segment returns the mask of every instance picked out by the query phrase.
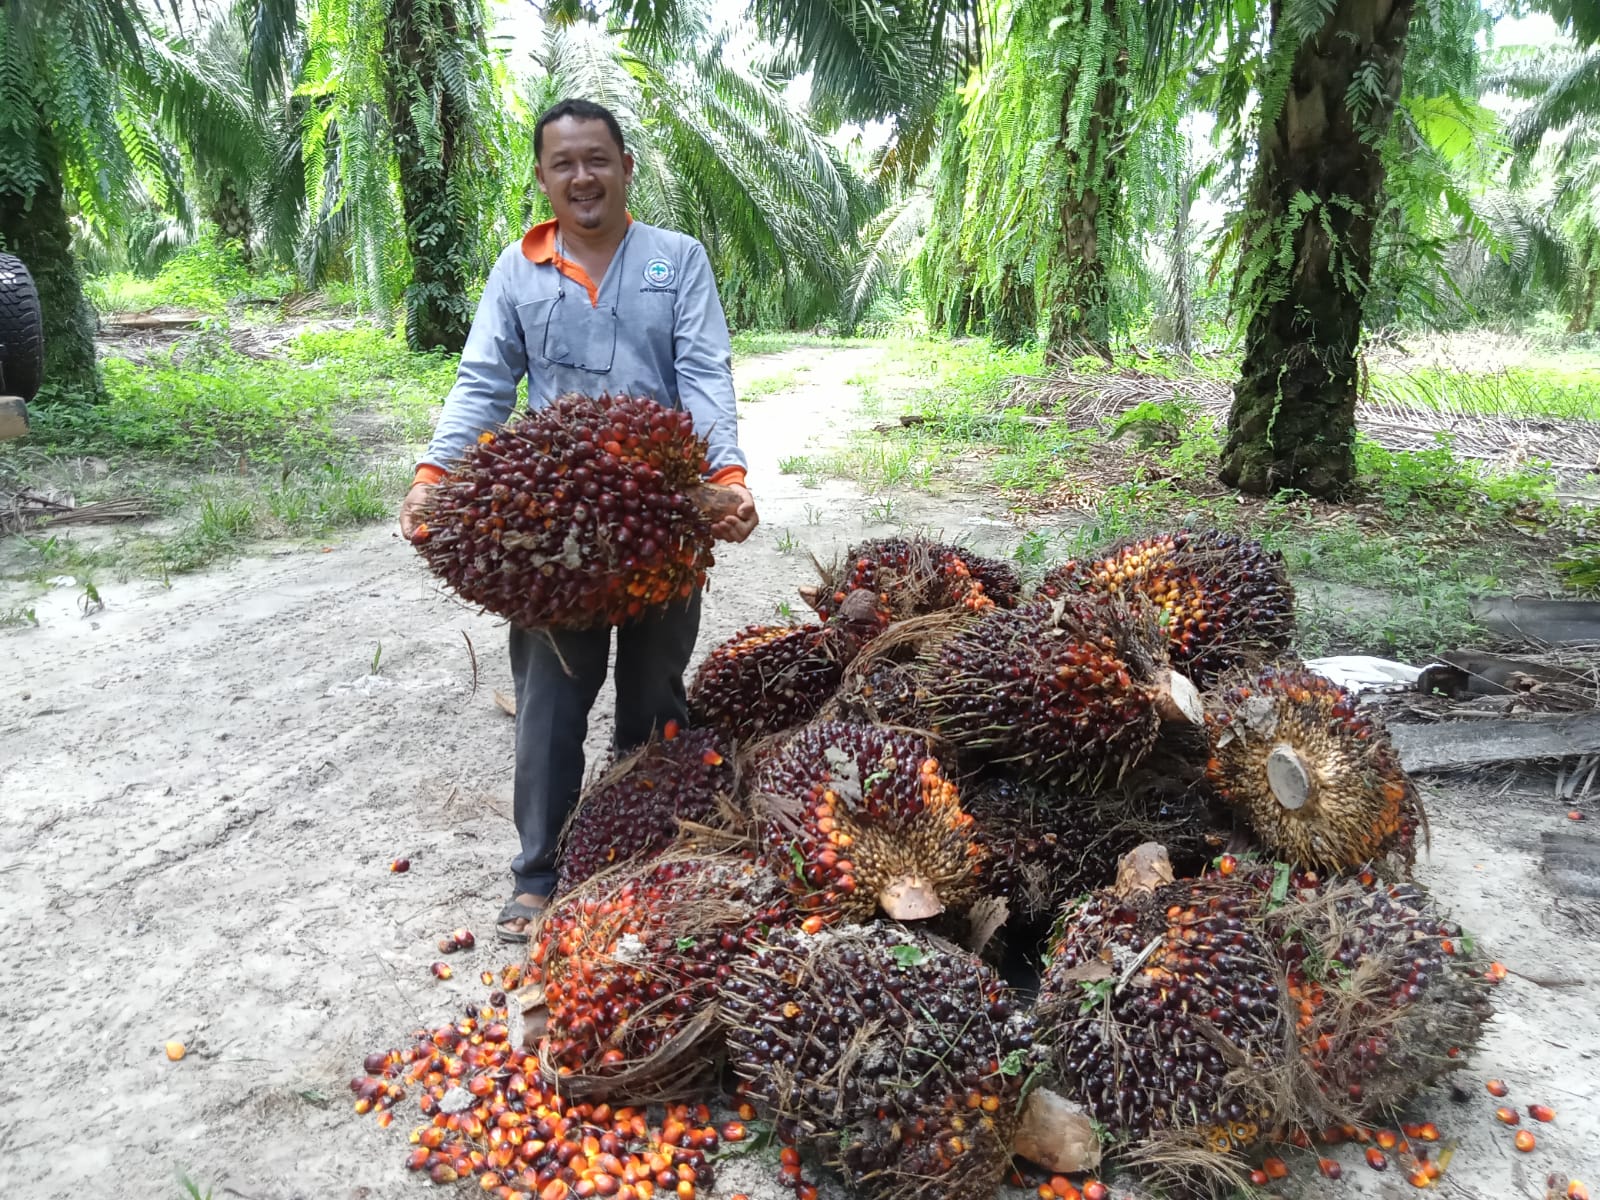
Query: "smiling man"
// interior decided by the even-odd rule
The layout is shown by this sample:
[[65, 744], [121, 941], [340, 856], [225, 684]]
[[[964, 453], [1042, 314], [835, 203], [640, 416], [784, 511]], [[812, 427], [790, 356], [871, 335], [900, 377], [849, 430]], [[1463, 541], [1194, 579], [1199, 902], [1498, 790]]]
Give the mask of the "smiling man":
[[[537, 180], [556, 217], [533, 228], [501, 254], [488, 277], [452, 390], [400, 514], [401, 533], [412, 538], [429, 491], [464, 448], [511, 416], [520, 379], [527, 377], [530, 406], [538, 407], [567, 392], [645, 395], [688, 412], [709, 446], [710, 479], [741, 490], [742, 505], [712, 529], [721, 541], [743, 542], [758, 524], [738, 443], [729, 336], [706, 251], [695, 238], [633, 220], [626, 207], [634, 163], [613, 113], [591, 102], [569, 98], [545, 111], [534, 128]], [[534, 631], [512, 626], [509, 646], [517, 700], [513, 814], [522, 846], [512, 863], [513, 895], [496, 922], [504, 940], [525, 942], [555, 886], [557, 838], [581, 790], [588, 716], [607, 673], [611, 631]], [[672, 721], [688, 722], [683, 675], [699, 632], [699, 592], [687, 600], [658, 610], [617, 631], [615, 746], [620, 753], [642, 744]]]

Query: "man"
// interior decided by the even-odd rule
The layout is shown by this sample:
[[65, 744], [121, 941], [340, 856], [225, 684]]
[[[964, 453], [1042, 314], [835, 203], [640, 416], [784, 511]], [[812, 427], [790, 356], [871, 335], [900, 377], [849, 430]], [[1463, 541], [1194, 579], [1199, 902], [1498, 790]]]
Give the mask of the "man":
[[[640, 394], [691, 413], [697, 432], [709, 442], [710, 479], [743, 493], [738, 510], [715, 524], [713, 535], [729, 543], [745, 541], [758, 522], [738, 444], [729, 336], [706, 252], [694, 238], [632, 220], [625, 201], [635, 166], [613, 113], [588, 101], [568, 99], [541, 115], [534, 133], [537, 180], [555, 215], [503, 251], [488, 277], [451, 393], [400, 513], [401, 534], [412, 538], [429, 491], [463, 449], [511, 415], [519, 381], [526, 374], [530, 406], [537, 407], [566, 392]], [[512, 863], [513, 895], [497, 919], [497, 932], [506, 941], [525, 942], [554, 889], [557, 839], [581, 789], [588, 715], [606, 675], [611, 631], [534, 631], [511, 627], [510, 650], [517, 702], [513, 814], [522, 846]], [[615, 748], [626, 752], [688, 714], [682, 676], [698, 636], [699, 592], [617, 630]]]

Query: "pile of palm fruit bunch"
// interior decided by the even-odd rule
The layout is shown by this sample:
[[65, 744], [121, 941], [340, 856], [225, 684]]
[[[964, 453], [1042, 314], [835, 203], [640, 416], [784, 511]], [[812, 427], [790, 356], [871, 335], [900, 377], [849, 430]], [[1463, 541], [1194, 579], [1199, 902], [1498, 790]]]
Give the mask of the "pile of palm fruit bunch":
[[1084, 558], [1066, 561], [1048, 572], [1041, 583], [1039, 594], [1052, 598], [1086, 592], [1148, 598], [1161, 608], [1170, 643], [1171, 661], [1202, 687], [1226, 670], [1270, 656], [1288, 647], [1294, 630], [1294, 596], [1280, 555], [1238, 535], [1212, 530], [1181, 530], [1118, 543]]
[[672, 600], [689, 597], [713, 563], [711, 525], [727, 490], [703, 483], [706, 449], [686, 412], [663, 407], [644, 397], [568, 394], [478, 439], [434, 490], [414, 542], [431, 570], [464, 599], [528, 628], [584, 628], [623, 623]]
[[682, 731], [670, 723], [664, 737], [614, 762], [596, 781], [586, 787], [563, 833], [558, 868], [557, 892], [567, 894], [599, 870], [663, 852], [675, 841], [683, 821], [702, 824], [721, 820], [732, 806], [736, 781], [734, 761], [716, 730], [698, 729]]
[[723, 989], [722, 1005], [740, 1094], [776, 1123], [787, 1141], [816, 1149], [827, 1165], [841, 1172], [856, 1194], [880, 1200], [920, 1197], [983, 1200], [993, 1197], [1011, 1165], [1024, 1088], [1038, 1059], [1031, 1016], [994, 971], [974, 955], [894, 924], [840, 925], [814, 937], [796, 930], [775, 934], [738, 962]]
[[539, 992], [543, 1010], [540, 1055], [548, 1078], [574, 1094], [629, 1089], [634, 1100], [674, 1095], [705, 1071], [704, 1046], [716, 1041], [715, 1005], [717, 986], [748, 941], [764, 930], [789, 920], [793, 909], [777, 875], [751, 856], [684, 846], [648, 860], [600, 873], [553, 904], [531, 942], [526, 984]]
[[[902, 538], [854, 545], [806, 596], [815, 624], [751, 627], [707, 654], [691, 689], [691, 728], [612, 768], [589, 788], [569, 828], [558, 891], [523, 964], [520, 1076], [500, 1066], [491, 1083], [587, 1106], [572, 1195], [627, 1194], [592, 1176], [600, 1161], [639, 1196], [704, 1186], [710, 1120], [682, 1115], [716, 1103], [768, 1121], [783, 1149], [779, 1182], [809, 1200], [800, 1150], [870, 1200], [980, 1200], [1042, 1165], [1055, 1195], [1105, 1195], [1103, 1184], [1066, 1181], [1101, 1162], [1174, 1194], [1261, 1181], [1272, 1146], [1367, 1126], [1467, 1059], [1489, 1010], [1485, 966], [1409, 875], [1425, 816], [1382, 726], [1348, 693], [1306, 670], [1292, 655], [1293, 594], [1277, 557], [1233, 535], [1180, 531], [1116, 545], [1054, 568], [1028, 596], [1008, 567], [938, 541]], [[621, 1136], [620, 1149], [584, 1149], [622, 1114], [659, 1100], [690, 1104], [660, 1132]], [[444, 1172], [469, 1167], [524, 1195], [529, 1181], [519, 1157], [509, 1178], [472, 1138], [445, 1140]], [[459, 1079], [464, 1069], [428, 1051], [421, 1078]], [[371, 1106], [395, 1104], [393, 1074], [364, 1086]]]
[[1172, 1181], [1238, 1186], [1250, 1177], [1249, 1155], [1273, 1136], [1359, 1128], [1465, 1061], [1490, 1013], [1487, 965], [1475, 959], [1459, 928], [1443, 919], [1420, 887], [1382, 883], [1371, 873], [1327, 877], [1283, 863], [1241, 864], [1230, 856], [1196, 879], [1175, 879], [1164, 849], [1151, 843], [1126, 855], [1116, 883], [1068, 907], [1047, 964], [1035, 1017], [1058, 1090], [1084, 1105], [1128, 1164]]

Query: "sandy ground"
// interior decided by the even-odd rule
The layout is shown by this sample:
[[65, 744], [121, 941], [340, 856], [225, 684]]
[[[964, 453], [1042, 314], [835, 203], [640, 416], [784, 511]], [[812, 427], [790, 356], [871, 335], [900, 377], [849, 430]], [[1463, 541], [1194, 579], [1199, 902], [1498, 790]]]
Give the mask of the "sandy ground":
[[[0, 1004], [0, 1161], [7, 1163], [0, 1192], [13, 1200], [89, 1195], [179, 1197], [178, 1170], [223, 1195], [262, 1199], [418, 1196], [426, 1185], [402, 1170], [404, 1119], [387, 1131], [351, 1113], [345, 1084], [365, 1054], [482, 996], [476, 973], [512, 957], [492, 939], [492, 919], [508, 890], [511, 726], [491, 697], [509, 686], [503, 627], [435, 590], [413, 553], [385, 526], [322, 548], [282, 550], [173, 583], [104, 587], [105, 611], [81, 617], [75, 588], [61, 587], [35, 604], [42, 626], [0, 636]], [[1590, 982], [1600, 951], [1600, 911], [1542, 874], [1540, 833], [1569, 831], [1561, 806], [1493, 788], [1431, 789], [1435, 849], [1420, 874], [1511, 970], [1488, 1041], [1461, 1075], [1470, 1099], [1453, 1104], [1436, 1090], [1417, 1109], [1459, 1144], [1441, 1190], [1472, 1197], [1543, 1197], [1547, 1171], [1600, 1183], [1600, 1014]], [[873, 500], [850, 485], [780, 475], [778, 460], [836, 443], [862, 422], [849, 379], [876, 359], [875, 349], [793, 352], [740, 362], [740, 381], [796, 371], [797, 386], [742, 406], [742, 431], [765, 524], [749, 545], [723, 553], [706, 601], [702, 648], [773, 612], [808, 575], [807, 549], [825, 558], [857, 538], [890, 532]], [[897, 496], [894, 526], [963, 535], [991, 552], [1014, 546], [1020, 531], [993, 498]], [[1506, 1078], [1514, 1103], [1546, 1102], [1559, 1111], [1532, 1155], [1515, 1153], [1481, 1081]], [[1410, 1190], [1398, 1174], [1375, 1175], [1344, 1147], [1345, 1182], [1329, 1185], [1302, 1155], [1286, 1192], [1400, 1194]], [[447, 984], [429, 977], [438, 936], [464, 924], [480, 935]], [[725, 1173], [716, 1195], [787, 1196], [752, 1162]], [[609, 697], [602, 694], [591, 735], [594, 752], [609, 738]], [[174, 1037], [191, 1047], [182, 1063], [168, 1062], [161, 1046]], [[397, 855], [412, 859], [408, 875], [386, 870]], [[476, 692], [466, 637], [477, 652]]]

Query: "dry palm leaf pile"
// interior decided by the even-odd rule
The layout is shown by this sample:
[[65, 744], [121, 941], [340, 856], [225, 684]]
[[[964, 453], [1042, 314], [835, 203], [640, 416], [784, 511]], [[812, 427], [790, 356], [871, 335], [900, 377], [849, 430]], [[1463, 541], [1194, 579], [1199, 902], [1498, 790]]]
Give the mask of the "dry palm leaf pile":
[[[1426, 1131], [1384, 1139], [1380, 1126], [1425, 1085], [1466, 1062], [1489, 1011], [1494, 969], [1409, 876], [1424, 813], [1378, 722], [1292, 657], [1293, 596], [1280, 559], [1244, 538], [1186, 530], [1125, 543], [1053, 568], [1030, 594], [1007, 566], [922, 538], [863, 543], [803, 591], [816, 624], [745, 631], [708, 654], [692, 688], [698, 725], [606, 768], [587, 789], [567, 831], [561, 886], [523, 961], [485, 979], [486, 1001], [365, 1061], [356, 1104], [388, 1124], [408, 1110], [411, 1168], [502, 1197], [692, 1197], [710, 1190], [727, 1155], [776, 1141], [778, 1182], [805, 1200], [827, 1175], [873, 1200], [987, 1200], [1010, 1182], [1061, 1196], [1110, 1194], [1098, 1175], [1176, 1195], [1280, 1176], [1280, 1144], [1369, 1136], [1368, 1161], [1432, 1182]], [[700, 451], [674, 421], [624, 400], [558, 404], [477, 450], [438, 503], [425, 556], [476, 600], [517, 594], [549, 621], [587, 610], [612, 618], [692, 587], [706, 560], [693, 493]], [[1038, 988], [1016, 969], [1030, 954]]]

